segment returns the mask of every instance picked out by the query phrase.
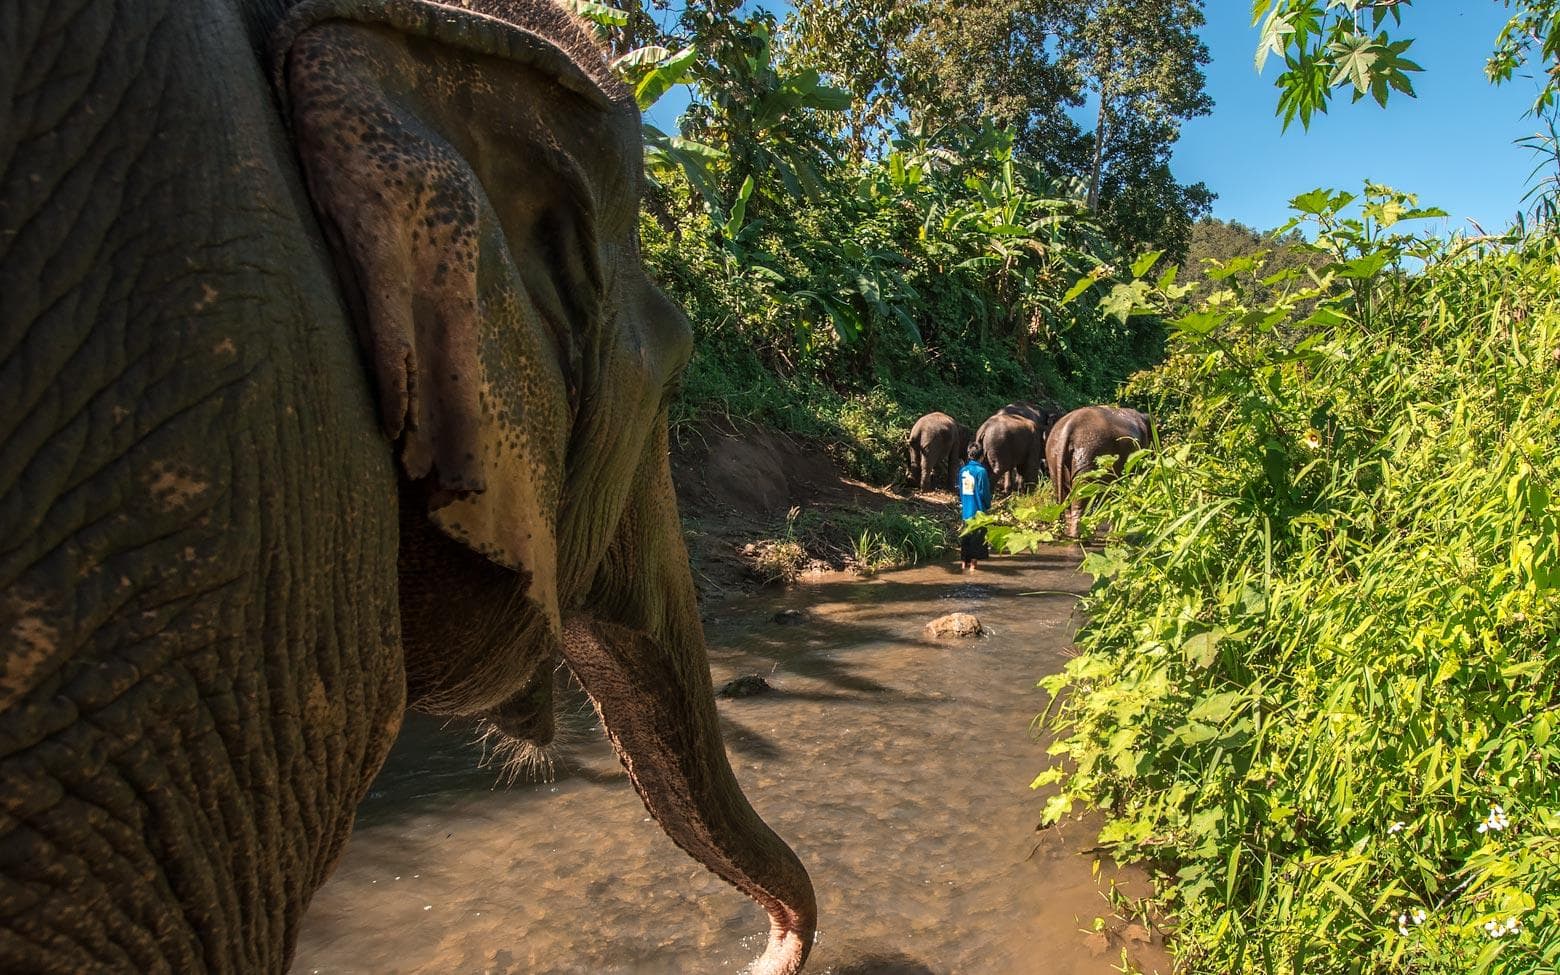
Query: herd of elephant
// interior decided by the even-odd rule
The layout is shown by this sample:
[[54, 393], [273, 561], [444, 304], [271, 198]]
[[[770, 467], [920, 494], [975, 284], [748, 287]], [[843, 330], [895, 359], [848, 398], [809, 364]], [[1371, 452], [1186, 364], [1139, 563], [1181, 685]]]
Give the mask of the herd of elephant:
[[1155, 435], [1154, 423], [1146, 413], [1130, 408], [1098, 405], [1081, 407], [1067, 412], [1044, 408], [1026, 401], [1006, 404], [973, 431], [945, 412], [931, 412], [917, 419], [906, 438], [907, 476], [911, 484], [926, 492], [939, 483], [956, 486], [957, 475], [971, 443], [979, 443], [995, 489], [1010, 492], [1034, 488], [1042, 472], [1050, 478], [1058, 504], [1065, 504], [1065, 526], [1069, 537], [1077, 537], [1083, 502], [1071, 497], [1076, 475], [1094, 468], [1101, 458], [1111, 457], [1111, 474], [1119, 475], [1127, 456], [1141, 447], [1152, 445]]

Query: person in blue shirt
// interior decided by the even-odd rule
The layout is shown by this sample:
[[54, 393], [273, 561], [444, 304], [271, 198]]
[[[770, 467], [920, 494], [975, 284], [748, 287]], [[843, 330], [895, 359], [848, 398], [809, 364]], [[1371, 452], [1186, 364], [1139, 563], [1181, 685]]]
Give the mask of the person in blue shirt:
[[[992, 493], [990, 475], [983, 462], [984, 451], [979, 442], [969, 444], [967, 451], [968, 462], [959, 470], [958, 479], [962, 517], [966, 522], [977, 514], [986, 511], [990, 505]], [[961, 535], [961, 556], [964, 572], [976, 571], [978, 560], [989, 555], [985, 539], [986, 532], [984, 527]]]

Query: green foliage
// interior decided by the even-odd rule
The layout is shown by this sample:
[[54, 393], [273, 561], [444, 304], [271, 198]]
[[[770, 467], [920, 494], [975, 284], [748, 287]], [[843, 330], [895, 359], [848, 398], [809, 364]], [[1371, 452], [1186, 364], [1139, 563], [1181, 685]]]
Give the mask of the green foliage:
[[830, 510], [827, 515], [793, 506], [781, 536], [756, 544], [753, 565], [756, 572], [767, 581], [796, 581], [809, 561], [809, 552], [830, 560], [843, 558], [864, 574], [915, 564], [940, 557], [949, 549], [949, 533], [944, 521], [909, 511], [895, 504], [876, 510]]
[[[1136, 454], [1127, 477], [1107, 489], [1095, 517], [1111, 526], [1112, 541], [1083, 565], [1095, 578], [1078, 656], [1044, 686], [1056, 697], [1044, 721], [1060, 734], [1036, 786], [1057, 786], [1041, 814], [1051, 824], [1083, 802], [1108, 811], [1099, 839], [1116, 856], [1158, 868], [1164, 908], [1176, 915], [1181, 958], [1189, 972], [1350, 973], [1553, 973], [1560, 965], [1560, 460], [1560, 242], [1544, 237], [1431, 245], [1400, 226], [1424, 214], [1408, 195], [1369, 185], [1363, 197], [1319, 191], [1295, 198], [1299, 218], [1317, 229], [1315, 274], [1273, 281], [1261, 255], [1240, 255], [1217, 268], [1228, 294], [1173, 318], [1171, 358], [1130, 387], [1155, 401], [1165, 446]], [[1162, 279], [1140, 292], [1144, 303], [1170, 315], [1184, 297]]]
[[1537, 59], [1547, 75], [1547, 80], [1533, 106], [1534, 114], [1542, 114], [1555, 108], [1560, 90], [1560, 0], [1507, 0], [1507, 6], [1515, 8], [1515, 12], [1497, 36], [1495, 49], [1486, 65], [1486, 74], [1495, 84], [1509, 81], [1532, 56], [1534, 47], [1538, 49]]
[[662, 283], [689, 310], [698, 346], [674, 421], [685, 424], [702, 411], [758, 420], [835, 443], [847, 470], [880, 480], [898, 474], [902, 434], [920, 413], [943, 409], [973, 424], [1014, 398], [1053, 398], [1066, 403], [1104, 396], [1118, 380], [1157, 359], [1164, 341], [1158, 320], [1118, 321], [1088, 304], [1064, 306], [1060, 293], [1077, 275], [1114, 258], [1114, 251], [1076, 199], [1060, 195], [1038, 171], [1013, 157], [1012, 134], [989, 124], [928, 133], [906, 130], [886, 157], [850, 177], [832, 171], [824, 198], [755, 217], [746, 180], [727, 211], [708, 212], [686, 180], [670, 180], [660, 212], [642, 220], [642, 252]]
[[1537, 158], [1528, 179], [1528, 188], [1522, 201], [1529, 208], [1522, 216], [1541, 229], [1553, 233], [1560, 230], [1560, 107], [1552, 107], [1539, 114], [1545, 129], [1530, 136], [1517, 140], [1517, 144], [1529, 150]]
[[[1414, 96], [1410, 73], [1423, 70], [1405, 55], [1413, 40], [1393, 40], [1382, 26], [1390, 19], [1392, 28], [1400, 27], [1403, 11], [1413, 0], [1253, 0], [1253, 24], [1262, 23], [1255, 65], [1260, 73], [1270, 55], [1283, 57], [1286, 69], [1275, 82], [1280, 92], [1277, 111], [1285, 128], [1297, 117], [1306, 128], [1316, 112], [1325, 113], [1335, 89], [1349, 89], [1355, 102], [1368, 96], [1384, 107], [1393, 91]], [[1495, 84], [1507, 81], [1532, 58], [1547, 76], [1532, 109], [1539, 114], [1553, 107], [1560, 92], [1560, 0], [1502, 0], [1514, 12], [1495, 40], [1495, 48], [1486, 66], [1486, 74]]]
[[[1088, 183], [1021, 149], [1021, 130], [961, 106], [956, 123], [893, 123], [920, 81], [871, 77], [873, 72], [910, 64], [891, 50], [850, 72], [845, 54], [878, 50], [842, 25], [876, 23], [906, 31], [930, 16], [952, 31], [959, 12], [914, 5], [891, 9], [863, 1], [803, 5], [784, 33], [767, 12], [742, 13], [735, 0], [697, 0], [681, 9], [666, 30], [640, 5], [623, 12], [580, 3], [617, 55], [613, 67], [646, 106], [678, 83], [689, 83], [695, 96], [674, 137], [647, 126], [642, 252], [662, 284], [688, 310], [698, 348], [673, 419], [680, 428], [710, 412], [766, 422], [830, 442], [849, 472], [884, 480], [898, 474], [902, 433], [922, 411], [949, 410], [971, 425], [1015, 397], [1071, 403], [1105, 396], [1119, 380], [1162, 355], [1164, 328], [1155, 317], [1114, 315], [1097, 301], [1063, 302], [1061, 293], [1082, 273], [1127, 259], [1113, 237], [1136, 247], [1142, 240], [1165, 238], [1179, 248], [1195, 204], [1161, 166], [1155, 174], [1109, 168], [1098, 215], [1088, 212]], [[1147, 89], [1113, 101], [1113, 119], [1148, 121]], [[1076, 36], [1090, 21], [1067, 5], [1051, 3], [1042, 20], [1069, 16]], [[1160, 139], [1137, 160], [1151, 169], [1169, 148]], [[898, 107], [887, 114], [858, 100], [886, 97]], [[1159, 119], [1156, 132], [1173, 139], [1174, 123]], [[1056, 94], [1058, 118], [1073, 95]], [[1196, 71], [1186, 89], [1201, 98]], [[833, 68], [827, 78], [812, 60]]]
[[1238, 258], [1262, 259], [1267, 278], [1279, 277], [1271, 286], [1258, 281], [1251, 283], [1247, 300], [1256, 304], [1268, 304], [1279, 295], [1284, 284], [1290, 281], [1303, 280], [1307, 269], [1318, 267], [1323, 259], [1307, 248], [1303, 236], [1293, 231], [1282, 235], [1272, 232], [1262, 233], [1234, 221], [1205, 218], [1193, 226], [1186, 258], [1182, 263], [1178, 280], [1193, 287], [1186, 299], [1195, 307], [1217, 291], [1226, 290], [1223, 281], [1228, 275], [1219, 271]]
[[[1203, 184], [1183, 185], [1175, 181], [1168, 162], [1182, 120], [1209, 111], [1202, 70], [1208, 56], [1196, 32], [1203, 22], [1201, 0], [1088, 0], [801, 0], [787, 23], [789, 60], [816, 65], [854, 95], [839, 127], [849, 160], [858, 164], [881, 157], [893, 138], [896, 118], [928, 133], [981, 117], [1013, 133], [1015, 154], [1058, 185], [1077, 180], [1097, 223], [1120, 249], [1184, 250], [1189, 224], [1206, 211], [1213, 197]], [[1092, 99], [1099, 108], [1092, 132], [1079, 126], [1072, 111]]]

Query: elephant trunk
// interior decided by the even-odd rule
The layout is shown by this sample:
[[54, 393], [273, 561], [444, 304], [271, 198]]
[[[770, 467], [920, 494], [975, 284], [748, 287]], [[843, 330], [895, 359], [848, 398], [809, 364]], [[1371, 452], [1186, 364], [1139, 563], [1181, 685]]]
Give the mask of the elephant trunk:
[[646, 632], [603, 621], [572, 618], [564, 626], [564, 656], [594, 702], [608, 734], [646, 808], [679, 847], [761, 905], [769, 913], [771, 928], [766, 950], [750, 969], [753, 975], [791, 975], [800, 971], [813, 943], [817, 911], [811, 880], [797, 856], [761, 819], [746, 800], [727, 761], [703, 654], [690, 658], [662, 645]]

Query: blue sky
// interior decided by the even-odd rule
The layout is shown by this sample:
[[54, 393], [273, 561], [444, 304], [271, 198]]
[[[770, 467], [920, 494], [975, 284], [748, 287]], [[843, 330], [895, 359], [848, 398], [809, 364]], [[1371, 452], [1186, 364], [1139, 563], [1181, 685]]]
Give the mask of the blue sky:
[[1438, 206], [1451, 214], [1443, 228], [1471, 230], [1465, 218], [1474, 218], [1490, 233], [1504, 228], [1519, 208], [1534, 158], [1512, 141], [1537, 130], [1537, 119], [1523, 116], [1538, 90], [1532, 79], [1520, 77], [1498, 88], [1485, 81], [1482, 66], [1509, 11], [1491, 0], [1431, 1], [1407, 9], [1401, 32], [1416, 39], [1407, 55], [1426, 69], [1412, 78], [1418, 98], [1393, 97], [1384, 110], [1369, 100], [1350, 105], [1347, 93], [1323, 116], [1314, 117], [1309, 133], [1296, 122], [1283, 134], [1275, 110], [1278, 91], [1271, 85], [1282, 67], [1271, 58], [1263, 78], [1256, 75], [1253, 60], [1257, 34], [1250, 26], [1250, 0], [1209, 0], [1203, 37], [1213, 61], [1206, 69], [1208, 90], [1216, 102], [1211, 116], [1188, 121], [1175, 152], [1173, 169], [1181, 182], [1203, 181], [1218, 194], [1214, 214], [1265, 230], [1288, 219], [1287, 199], [1318, 185], [1357, 191], [1366, 178], [1419, 194], [1422, 204]]
[[[1365, 178], [1419, 194], [1422, 204], [1438, 206], [1452, 214], [1433, 229], [1470, 231], [1469, 217], [1491, 232], [1504, 228], [1518, 209], [1535, 158], [1512, 141], [1537, 130], [1537, 120], [1524, 115], [1538, 88], [1528, 76], [1496, 88], [1484, 79], [1483, 65], [1508, 9], [1492, 0], [1430, 0], [1407, 10], [1401, 32], [1416, 39], [1408, 55], [1426, 69], [1412, 77], [1418, 98], [1394, 97], [1385, 110], [1369, 100], [1350, 105], [1347, 92], [1306, 131], [1296, 122], [1283, 134], [1274, 112], [1278, 91], [1271, 86], [1282, 66], [1271, 58], [1264, 77], [1257, 76], [1253, 62], [1257, 33], [1250, 25], [1251, 0], [1207, 0], [1203, 37], [1213, 61], [1206, 67], [1207, 89], [1215, 101], [1212, 115], [1187, 122], [1175, 153], [1173, 169], [1182, 182], [1204, 181], [1217, 195], [1214, 214], [1264, 230], [1288, 219], [1287, 199], [1318, 186], [1358, 191]], [[675, 90], [652, 109], [647, 120], [671, 132], [688, 95]], [[783, 16], [786, 3], [762, 3]]]

